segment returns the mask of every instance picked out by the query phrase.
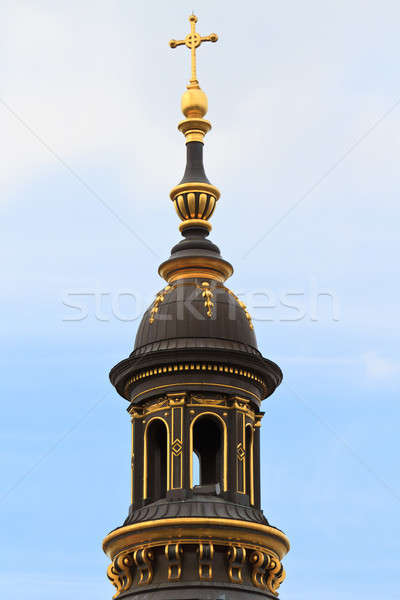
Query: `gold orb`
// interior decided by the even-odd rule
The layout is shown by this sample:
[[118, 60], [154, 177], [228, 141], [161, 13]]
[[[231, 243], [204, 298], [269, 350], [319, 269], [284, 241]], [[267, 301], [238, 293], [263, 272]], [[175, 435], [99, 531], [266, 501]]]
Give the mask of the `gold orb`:
[[191, 88], [184, 92], [182, 97], [181, 104], [182, 111], [186, 118], [203, 118], [207, 112], [208, 108], [208, 100], [206, 95], [202, 89], [196, 88]]

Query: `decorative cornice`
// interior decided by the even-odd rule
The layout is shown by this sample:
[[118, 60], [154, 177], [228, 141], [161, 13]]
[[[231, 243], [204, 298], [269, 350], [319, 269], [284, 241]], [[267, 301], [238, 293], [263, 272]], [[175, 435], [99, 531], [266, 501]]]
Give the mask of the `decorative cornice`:
[[118, 528], [107, 535], [103, 542], [103, 551], [113, 559], [116, 555], [130, 547], [143, 543], [143, 539], [147, 539], [147, 545], [164, 543], [164, 541], [173, 540], [177, 533], [182, 541], [210, 538], [215, 540], [215, 543], [223, 544], [230, 539], [235, 539], [243, 545], [256, 549], [261, 547], [275, 554], [280, 560], [286, 555], [290, 548], [290, 542], [284, 533], [273, 527], [251, 522], [230, 519], [212, 518], [171, 518], [167, 519], [143, 522]]
[[[140, 543], [123, 551], [115, 557], [108, 570], [108, 576], [117, 590], [114, 599], [124, 592], [139, 592], [138, 586], [146, 586], [145, 594], [153, 597], [153, 576], [159, 577], [154, 582], [154, 587], [159, 591], [165, 584], [170, 585], [182, 581], [182, 574], [195, 560], [197, 564], [197, 572], [194, 581], [190, 581], [191, 586], [196, 581], [204, 587], [209, 581], [213, 587], [217, 584], [225, 590], [237, 585], [245, 592], [251, 589], [251, 584], [257, 589], [269, 595], [278, 596], [277, 590], [285, 578], [285, 571], [276, 553], [272, 550], [264, 548], [254, 549], [255, 545], [227, 540], [223, 542], [213, 537], [201, 537], [197, 539], [172, 539], [168, 542]], [[226, 555], [225, 570], [221, 570], [221, 559], [215, 560], [216, 553]], [[168, 580], [160, 574], [165, 572], [167, 566]], [[191, 568], [191, 577], [193, 577], [193, 568]], [[157, 552], [158, 558], [154, 560]], [[180, 589], [180, 583], [176, 587]]]
[[205, 371], [217, 373], [224, 373], [249, 379], [256, 382], [261, 385], [264, 391], [266, 391], [267, 387], [263, 379], [260, 377], [253, 371], [232, 366], [228, 364], [213, 364], [200, 362], [196, 363], [186, 363], [179, 363], [156, 367], [151, 369], [147, 369], [136, 374], [127, 381], [125, 388], [125, 393], [128, 394], [130, 386], [135, 383], [149, 377], [154, 377], [162, 375], [183, 372], [183, 373], [197, 371], [203, 372]]
[[154, 395], [165, 392], [166, 389], [177, 388], [178, 390], [193, 386], [197, 387], [200, 386], [206, 386], [213, 389], [215, 388], [217, 391], [234, 392], [239, 392], [247, 394], [259, 405], [260, 403], [260, 396], [245, 388], [228, 384], [217, 383], [210, 381], [181, 381], [183, 380], [172, 383], [165, 383], [161, 385], [145, 389], [132, 396], [129, 400], [133, 403], [142, 401], [141, 397], [150, 394]]

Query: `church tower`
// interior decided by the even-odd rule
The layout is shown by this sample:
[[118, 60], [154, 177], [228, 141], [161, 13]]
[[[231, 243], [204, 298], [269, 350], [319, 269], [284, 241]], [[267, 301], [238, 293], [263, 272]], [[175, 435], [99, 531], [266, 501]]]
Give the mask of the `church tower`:
[[167, 282], [145, 314], [138, 329], [133, 352], [111, 370], [110, 378], [118, 393], [127, 401], [132, 424], [132, 498], [128, 516], [122, 525], [107, 535], [102, 545], [111, 562], [107, 575], [117, 590], [113, 598], [147, 600], [245, 600], [275, 597], [285, 574], [281, 561], [289, 549], [289, 541], [281, 531], [269, 524], [260, 507], [260, 430], [262, 417], [261, 402], [272, 394], [282, 379], [281, 369], [273, 362], [263, 357], [258, 349], [252, 321], [246, 307], [224, 283], [233, 273], [232, 265], [222, 258], [219, 248], [207, 238], [212, 228], [209, 221], [221, 194], [207, 178], [203, 163], [203, 140], [212, 125], [204, 118], [208, 107], [206, 94], [200, 88], [196, 72], [196, 51], [203, 41], [217, 42], [217, 34], [201, 37], [196, 30], [197, 16], [190, 15], [191, 30], [184, 40], [169, 42], [172, 49], [183, 44], [191, 51], [191, 79], [182, 98], [183, 119], [178, 126], [186, 140], [187, 160], [183, 178], [171, 191], [170, 196], [181, 222], [179, 226], [183, 239], [172, 248], [170, 257], [159, 266], [159, 274]]

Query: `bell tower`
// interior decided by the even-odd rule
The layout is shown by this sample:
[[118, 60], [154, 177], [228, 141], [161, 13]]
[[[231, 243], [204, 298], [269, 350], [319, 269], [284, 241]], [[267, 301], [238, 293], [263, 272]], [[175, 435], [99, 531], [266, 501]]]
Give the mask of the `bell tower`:
[[258, 349], [251, 317], [245, 305], [224, 283], [234, 271], [231, 264], [222, 258], [219, 248], [208, 239], [212, 227], [209, 221], [221, 194], [207, 178], [203, 163], [204, 138], [212, 125], [204, 118], [208, 107], [207, 97], [197, 81], [196, 51], [203, 41], [217, 42], [218, 35], [200, 36], [196, 30], [197, 16], [190, 15], [191, 30], [184, 40], [169, 42], [172, 49], [183, 44], [191, 51], [191, 79], [182, 98], [183, 119], [178, 126], [186, 140], [187, 160], [183, 178], [171, 191], [170, 196], [181, 222], [179, 227], [183, 239], [172, 248], [170, 257], [159, 266], [159, 274], [167, 282], [144, 315], [138, 329], [133, 352], [110, 371], [110, 378], [118, 393], [127, 401], [132, 424], [132, 486], [130, 511], [123, 524], [106, 536], [102, 546], [111, 561], [107, 574], [116, 589], [113, 598], [147, 600], [245, 600], [276, 597], [285, 574], [281, 561], [289, 549], [289, 541], [283, 532], [270, 525], [261, 509], [260, 486], [260, 430], [263, 413], [260, 405], [281, 383], [282, 373], [275, 363], [263, 357]]

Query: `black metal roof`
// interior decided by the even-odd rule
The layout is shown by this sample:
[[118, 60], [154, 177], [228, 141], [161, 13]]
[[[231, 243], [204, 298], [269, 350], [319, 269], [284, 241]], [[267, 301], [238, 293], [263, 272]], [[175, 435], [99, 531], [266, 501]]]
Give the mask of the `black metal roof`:
[[[146, 352], [152, 351], [151, 346], [163, 343], [164, 347], [173, 347], [184, 342], [176, 340], [187, 340], [183, 343], [192, 347], [219, 347], [228, 349], [231, 343], [237, 349], [253, 354], [257, 352], [257, 343], [252, 325], [243, 308], [236, 297], [226, 287], [211, 280], [190, 279], [181, 281], [171, 285], [169, 290], [163, 292], [164, 300], [157, 304], [157, 312], [154, 312], [154, 304], [147, 310], [143, 317], [136, 336], [135, 347], [135, 355], [140, 354], [139, 350], [146, 346]], [[209, 299], [213, 306], [207, 306], [206, 299], [203, 295], [204, 289], [203, 283], [207, 283], [211, 294]]]

